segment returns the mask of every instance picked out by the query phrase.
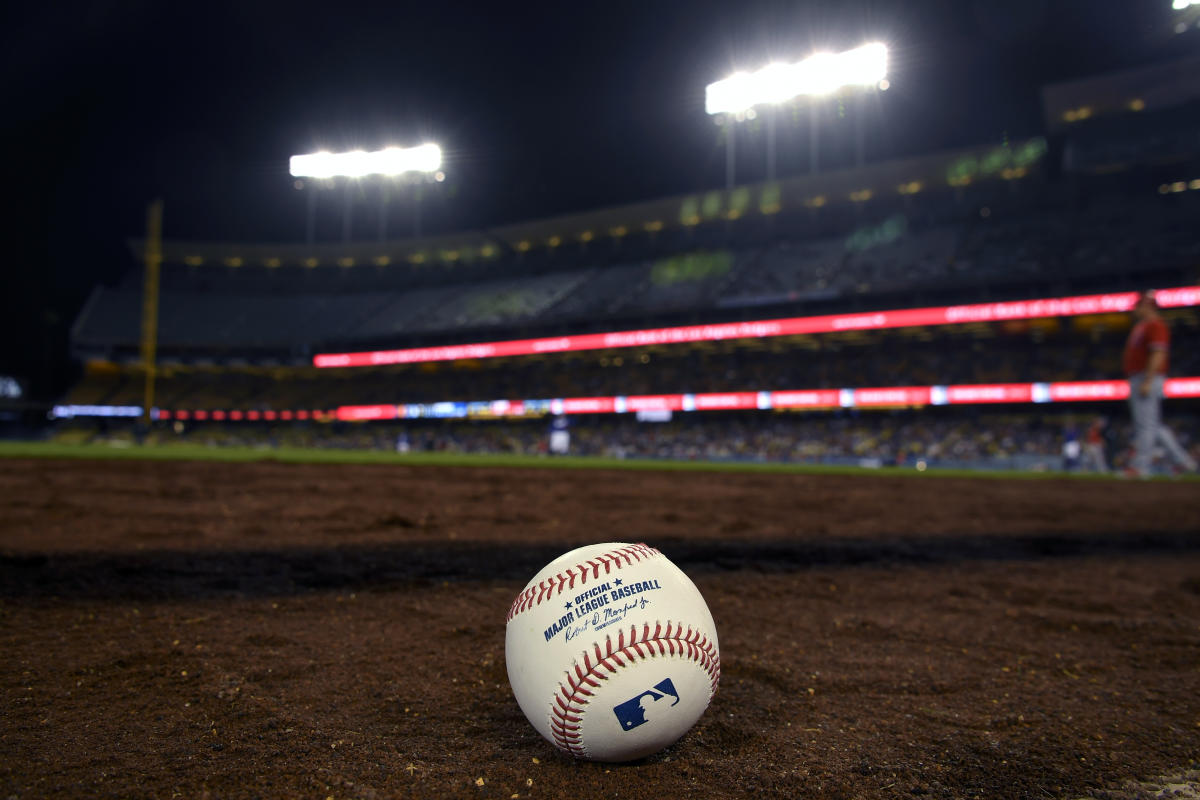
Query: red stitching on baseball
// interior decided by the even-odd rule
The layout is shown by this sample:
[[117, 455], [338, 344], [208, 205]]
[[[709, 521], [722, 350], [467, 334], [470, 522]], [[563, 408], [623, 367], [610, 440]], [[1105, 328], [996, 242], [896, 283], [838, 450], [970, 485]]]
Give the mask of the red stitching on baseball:
[[592, 559], [576, 565], [542, 581], [519, 594], [509, 611], [505, 621], [510, 621], [514, 616], [540, 604], [545, 601], [559, 595], [566, 589], [574, 589], [577, 577], [580, 584], [586, 584], [589, 579], [599, 579], [601, 567], [608, 575], [614, 567], [619, 568], [639, 562], [644, 558], [662, 554], [658, 550], [643, 543], [638, 543], [596, 556]]
[[677, 624], [672, 635], [672, 624], [667, 622], [664, 631], [662, 623], [656, 622], [652, 631], [649, 623], [643, 623], [640, 637], [636, 624], [628, 629], [628, 643], [624, 628], [619, 632], [616, 647], [610, 634], [606, 637], [603, 651], [599, 642], [593, 644], [593, 651], [583, 651], [580, 662], [575, 663], [573, 673], [569, 671], [555, 696], [551, 711], [550, 727], [554, 742], [559, 749], [578, 757], [586, 756], [586, 749], [583, 745], [580, 722], [593, 693], [584, 687], [598, 687], [617, 670], [638, 661], [665, 655], [684, 655], [699, 663], [711, 678], [710, 700], [718, 685], [720, 674], [720, 657], [715, 647], [702, 632]]

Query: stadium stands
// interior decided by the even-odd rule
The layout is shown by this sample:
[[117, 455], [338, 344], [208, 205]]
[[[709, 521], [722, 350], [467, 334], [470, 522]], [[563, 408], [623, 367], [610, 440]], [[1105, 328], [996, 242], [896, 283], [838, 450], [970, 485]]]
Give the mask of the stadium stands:
[[[687, 249], [657, 258], [623, 260], [619, 253], [605, 258], [580, 256], [585, 268], [564, 253], [556, 267], [544, 266], [539, 274], [529, 274], [523, 260], [496, 261], [494, 274], [481, 281], [473, 270], [456, 279], [453, 269], [439, 268], [438, 285], [426, 285], [418, 269], [405, 264], [392, 267], [401, 277], [381, 277], [375, 290], [360, 289], [365, 278], [346, 279], [356, 269], [381, 276], [388, 271], [375, 267], [325, 269], [322, 275], [242, 268], [167, 268], [172, 275], [161, 295], [159, 345], [165, 355], [203, 350], [269, 353], [278, 358], [338, 344], [409, 341], [414, 337], [518, 328], [528, 333], [566, 323], [595, 326], [616, 320], [680, 314], [712, 316], [754, 306], [813, 310], [827, 304], [862, 302], [863, 298], [956, 292], [965, 299], [1005, 291], [1006, 284], [1134, 287], [1141, 280], [1162, 280], [1165, 273], [1185, 278], [1200, 253], [1194, 220], [1200, 206], [1200, 192], [1160, 194], [1147, 184], [1137, 196], [1118, 191], [1067, 202], [1057, 187], [979, 209], [967, 204], [948, 212], [955, 220], [934, 222], [898, 203], [885, 204], [849, 223], [838, 235], [804, 238], [778, 230], [770, 241], [737, 249]], [[81, 355], [110, 355], [137, 347], [140, 287], [131, 284], [97, 291], [77, 324], [74, 345]]]
[[[511, 359], [493, 359], [348, 370], [212, 369], [167, 369], [159, 379], [159, 405], [169, 408], [322, 408], [367, 403], [406, 403], [695, 392], [749, 391], [877, 386], [1099, 380], [1121, 377], [1120, 356], [1129, 319], [1111, 315], [882, 331], [852, 331], [838, 334], [575, 353]], [[1194, 308], [1167, 312], [1175, 340], [1172, 373], [1180, 375], [1200, 375], [1200, 313]], [[141, 400], [142, 380], [132, 371], [118, 384], [107, 370], [79, 382], [67, 402], [135, 404]]]
[[716, 303], [723, 307], [739, 307], [819, 300], [837, 298], [842, 292], [837, 283], [843, 276], [844, 249], [841, 239], [827, 239], [807, 242], [782, 241], [758, 251], [744, 254], [733, 277]]

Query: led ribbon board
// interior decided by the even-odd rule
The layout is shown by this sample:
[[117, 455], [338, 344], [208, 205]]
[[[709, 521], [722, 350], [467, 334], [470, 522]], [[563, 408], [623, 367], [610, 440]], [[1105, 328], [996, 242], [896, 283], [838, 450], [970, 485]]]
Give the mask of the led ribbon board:
[[[589, 414], [634, 413], [644, 411], [669, 411], [676, 412], [732, 410], [867, 408], [939, 405], [1022, 404], [1070, 402], [1120, 401], [1129, 398], [1128, 380], [1101, 380], [1097, 381], [917, 386], [674, 394], [405, 404], [348, 405], [337, 408], [336, 418], [343, 421], [367, 421], [430, 418], [513, 417]], [[1165, 380], [1164, 393], [1167, 398], [1200, 398], [1200, 376]]]
[[[1129, 382], [1115, 379], [1092, 381], [949, 385], [668, 394], [631, 396], [605, 396], [568, 398], [396, 404], [344, 405], [332, 410], [151, 409], [155, 420], [239, 422], [312, 421], [369, 421], [426, 418], [455, 418], [478, 417], [515, 418], [548, 415], [631, 413], [642, 411], [688, 411], [857, 408], [941, 405], [1022, 404], [1068, 402], [1121, 401], [1129, 397]], [[65, 420], [74, 417], [138, 417], [143, 412], [140, 406], [75, 405], [54, 407], [50, 417]], [[1163, 394], [1170, 399], [1200, 398], [1200, 376], [1166, 379]]]
[[[313, 365], [319, 368], [357, 367], [516, 356], [746, 338], [761, 338], [805, 334], [817, 334], [853, 330], [874, 330], [916, 326], [930, 326], [1128, 312], [1137, 300], [1137, 291], [1044, 299], [858, 313], [652, 329], [395, 350], [319, 354], [313, 357]], [[1156, 290], [1156, 301], [1161, 308], [1200, 306], [1200, 285]]]

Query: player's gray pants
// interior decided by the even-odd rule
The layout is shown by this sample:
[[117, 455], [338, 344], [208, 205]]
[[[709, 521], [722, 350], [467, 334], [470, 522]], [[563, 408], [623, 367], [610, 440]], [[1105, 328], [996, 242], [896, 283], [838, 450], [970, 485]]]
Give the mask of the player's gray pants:
[[1083, 448], [1083, 460], [1085, 467], [1092, 471], [1100, 473], [1107, 473], [1108, 469], [1104, 449], [1104, 445], [1100, 443], [1086, 443]]
[[1129, 399], [1134, 427], [1134, 451], [1132, 467], [1140, 475], [1149, 475], [1156, 444], [1161, 443], [1166, 451], [1176, 463], [1188, 470], [1196, 470], [1196, 463], [1180, 445], [1172, 433], [1161, 421], [1161, 405], [1163, 396], [1164, 376], [1157, 376], [1152, 379], [1149, 395], [1141, 396], [1140, 389], [1142, 375], [1138, 374], [1130, 377], [1130, 392]]

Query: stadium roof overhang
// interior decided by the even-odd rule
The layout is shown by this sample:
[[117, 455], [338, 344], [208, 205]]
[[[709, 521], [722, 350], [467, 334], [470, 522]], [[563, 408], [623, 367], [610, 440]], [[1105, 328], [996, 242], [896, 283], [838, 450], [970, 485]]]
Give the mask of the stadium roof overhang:
[[[849, 169], [686, 195], [681, 195], [575, 214], [441, 236], [374, 242], [324, 243], [315, 245], [179, 241], [163, 242], [163, 263], [194, 266], [334, 267], [414, 265], [486, 259], [529, 250], [570, 245], [581, 246], [602, 238], [617, 239], [634, 234], [652, 235], [664, 230], [728, 222], [755, 215], [769, 216], [780, 213], [819, 212], [823, 207], [864, 203], [876, 198], [967, 186], [975, 181], [1019, 179], [1034, 171], [1048, 149], [1041, 137], [997, 147], [976, 147]], [[145, 242], [137, 238], [129, 242], [136, 259], [141, 259]]]
[[1061, 133], [1072, 124], [1099, 117], [1131, 112], [1162, 110], [1200, 101], [1200, 82], [1195, 77], [1200, 74], [1200, 55], [1164, 63], [1049, 85], [1042, 89], [1044, 122], [1051, 133]]

